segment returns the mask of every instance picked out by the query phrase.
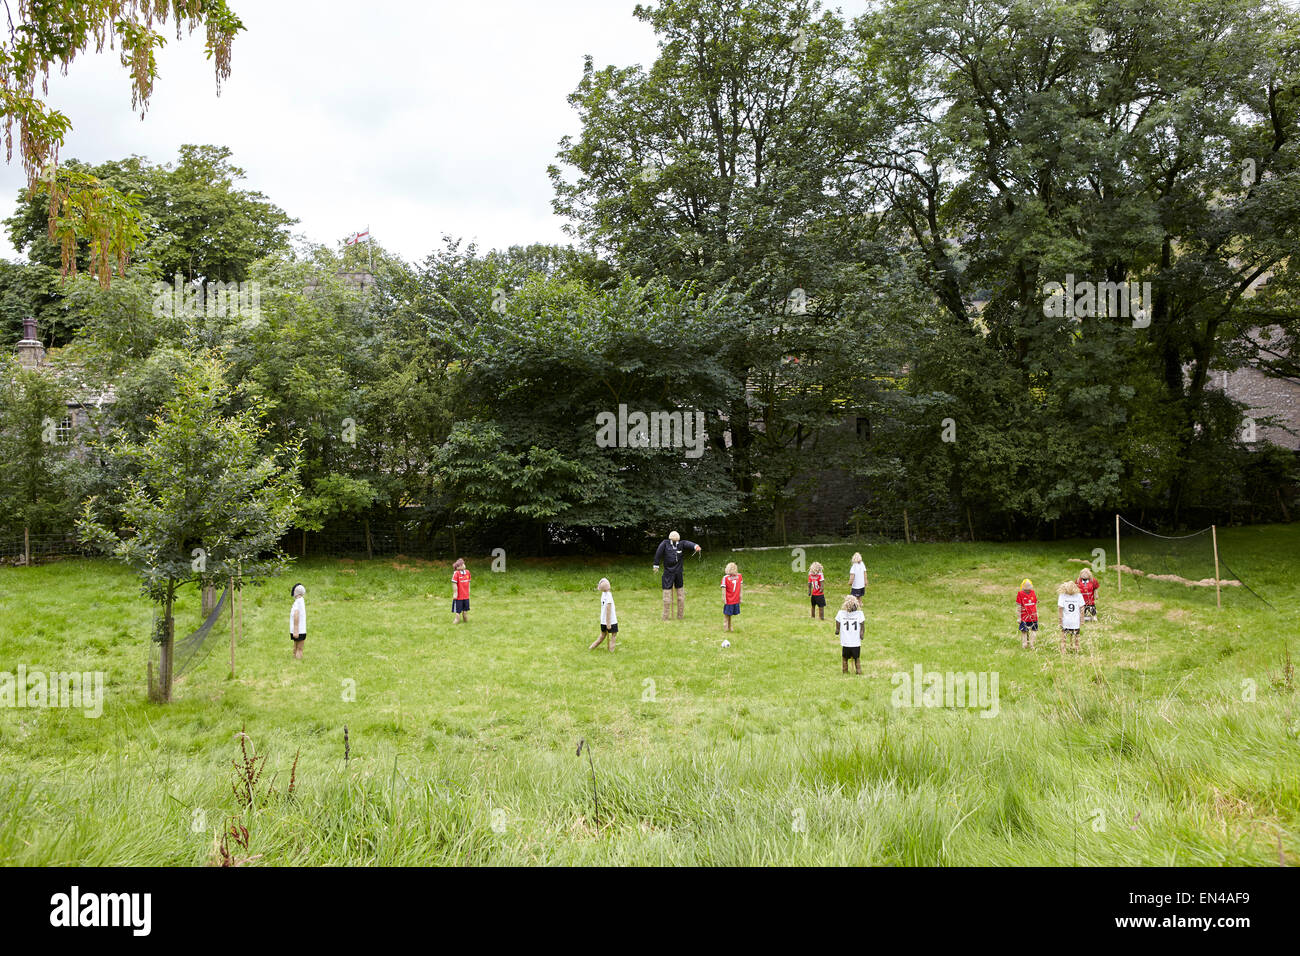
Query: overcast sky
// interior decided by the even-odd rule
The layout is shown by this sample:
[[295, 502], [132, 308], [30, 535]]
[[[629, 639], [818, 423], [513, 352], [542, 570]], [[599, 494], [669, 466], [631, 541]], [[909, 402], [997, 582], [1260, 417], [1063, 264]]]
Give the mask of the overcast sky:
[[[591, 53], [598, 66], [652, 63], [657, 49], [652, 30], [632, 16], [635, 0], [460, 0], [342, 2], [335, 0], [230, 0], [247, 29], [235, 40], [231, 75], [218, 98], [211, 64], [204, 56], [201, 32], [169, 43], [159, 57], [160, 76], [144, 121], [131, 112], [129, 81], [115, 54], [85, 55], [72, 63], [68, 76], [51, 78], [50, 103], [68, 114], [74, 126], [60, 155], [93, 163], [139, 154], [155, 162], [171, 162], [182, 143], [226, 144], [247, 174], [244, 187], [260, 191], [300, 221], [294, 232], [330, 245], [369, 225], [375, 240], [409, 260], [421, 259], [439, 244], [442, 233], [476, 240], [486, 248], [538, 241], [566, 242], [550, 206], [552, 191], [546, 172], [562, 135], [578, 132], [575, 114], [566, 101], [581, 76], [583, 56]], [[10, 216], [23, 176], [16, 162], [0, 171], [0, 218]], [[867, 0], [838, 0], [825, 5], [856, 16]], [[20, 258], [4, 236], [0, 238], [0, 257]]]

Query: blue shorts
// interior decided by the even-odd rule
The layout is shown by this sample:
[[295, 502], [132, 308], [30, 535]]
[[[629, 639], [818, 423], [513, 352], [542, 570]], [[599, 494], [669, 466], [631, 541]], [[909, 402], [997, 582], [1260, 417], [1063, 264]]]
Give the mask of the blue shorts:
[[852, 596], [859, 598], [863, 597], [865, 593], [865, 588], [852, 588], [850, 592]]
[[734, 604], [724, 604], [724, 615], [729, 616], [739, 615], [741, 610], [739, 602]]
[[470, 608], [470, 603], [469, 599], [454, 599], [452, 612], [453, 614], [467, 612]]
[[1030, 631], [1038, 631], [1038, 622], [1036, 621], [1029, 622], [1021, 621], [1019, 624], [1019, 631], [1023, 633]]

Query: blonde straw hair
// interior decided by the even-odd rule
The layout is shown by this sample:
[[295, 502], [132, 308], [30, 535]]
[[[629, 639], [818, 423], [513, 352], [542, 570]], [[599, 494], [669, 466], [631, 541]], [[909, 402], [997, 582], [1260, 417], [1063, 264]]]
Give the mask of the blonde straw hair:
[[809, 573], [819, 574], [823, 573], [823, 567], [820, 562], [814, 561], [809, 568]]
[[725, 568], [725, 574], [730, 575], [739, 573], [737, 564], [734, 562], [729, 562]]
[[1067, 581], [1058, 587], [1058, 595], [1077, 595], [1081, 593], [1077, 585], [1074, 581]]
[[849, 595], [843, 603], [842, 610], [852, 613], [861, 610], [861, 605], [859, 599], [853, 595]]
[[861, 553], [855, 552], [852, 557], [851, 563], [863, 563], [863, 559]]

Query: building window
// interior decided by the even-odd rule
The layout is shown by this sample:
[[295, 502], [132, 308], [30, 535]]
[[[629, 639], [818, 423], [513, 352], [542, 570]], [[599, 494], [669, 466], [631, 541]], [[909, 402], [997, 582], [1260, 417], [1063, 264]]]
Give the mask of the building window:
[[57, 445], [68, 445], [71, 441], [73, 430], [73, 419], [69, 416], [63, 418], [56, 427], [55, 434], [55, 440]]

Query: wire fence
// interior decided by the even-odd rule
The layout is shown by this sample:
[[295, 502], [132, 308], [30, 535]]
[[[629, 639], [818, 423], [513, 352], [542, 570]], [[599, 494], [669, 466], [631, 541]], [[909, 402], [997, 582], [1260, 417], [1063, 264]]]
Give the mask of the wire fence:
[[74, 531], [50, 533], [37, 533], [0, 536], [0, 564], [16, 565], [44, 563], [53, 560], [86, 556], [91, 552], [78, 539]]

